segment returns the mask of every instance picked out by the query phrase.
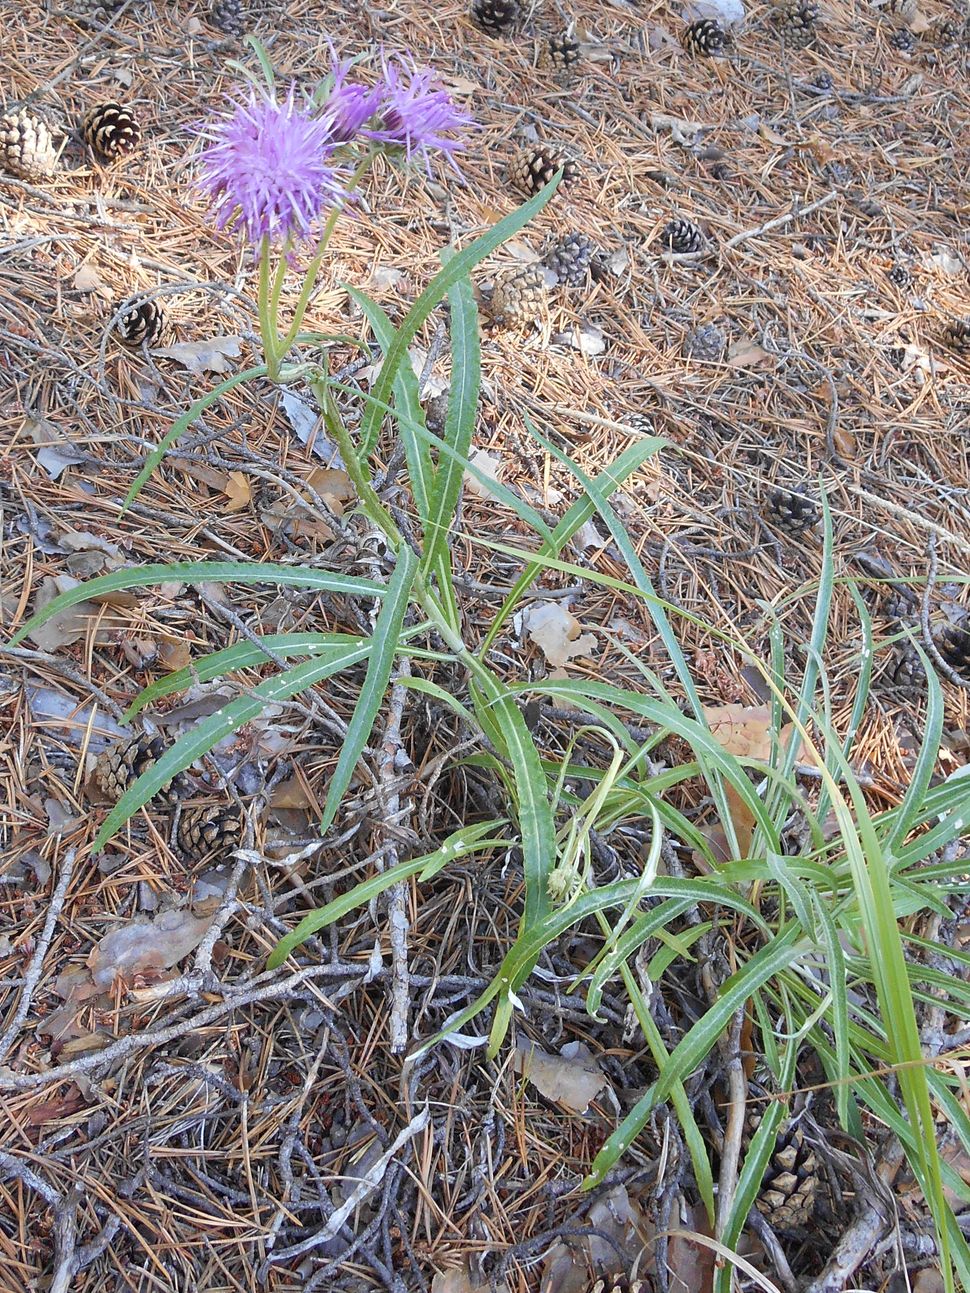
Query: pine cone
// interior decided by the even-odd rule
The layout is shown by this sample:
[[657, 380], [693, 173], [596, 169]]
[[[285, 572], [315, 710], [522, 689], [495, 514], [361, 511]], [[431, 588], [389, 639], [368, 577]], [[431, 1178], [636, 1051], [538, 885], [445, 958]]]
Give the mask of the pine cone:
[[935, 646], [943, 660], [962, 678], [970, 682], [970, 628], [967, 621], [962, 623], [946, 623], [935, 626], [932, 635]]
[[542, 64], [550, 66], [557, 72], [567, 71], [580, 61], [581, 53], [580, 43], [566, 33], [548, 39], [543, 46], [541, 60]]
[[833, 89], [834, 83], [832, 76], [827, 70], [823, 69], [817, 73], [813, 79], [812, 84], [816, 89], [823, 91], [829, 91]]
[[890, 665], [888, 675], [888, 689], [896, 693], [906, 700], [920, 700], [926, 692], [926, 672], [918, 653], [909, 641], [898, 643]]
[[94, 785], [105, 799], [116, 802], [135, 781], [140, 776], [154, 764], [164, 751], [164, 741], [157, 735], [135, 734], [107, 747], [98, 755], [92, 774]]
[[804, 1137], [799, 1124], [790, 1124], [780, 1132], [764, 1176], [760, 1193], [756, 1201], [756, 1207], [774, 1229], [784, 1231], [801, 1229], [810, 1221], [815, 1209], [817, 1170], [816, 1156]]
[[209, 22], [218, 30], [230, 37], [240, 37], [244, 35], [246, 30], [246, 15], [241, 0], [212, 0], [209, 11]]
[[698, 226], [688, 219], [679, 217], [670, 221], [663, 229], [661, 233], [661, 240], [670, 251], [680, 254], [696, 253], [702, 247], [704, 239], [702, 232]]
[[798, 535], [818, 524], [821, 514], [814, 500], [803, 494], [776, 488], [769, 494], [767, 504], [767, 519], [777, 528], [790, 535]]
[[518, 24], [522, 15], [518, 0], [471, 0], [470, 17], [473, 23], [490, 35], [495, 36], [510, 33]]
[[970, 354], [970, 317], [949, 321], [943, 328], [942, 337], [944, 344], [960, 354]]
[[583, 284], [596, 251], [595, 245], [587, 235], [581, 232], [575, 231], [567, 234], [554, 243], [547, 251], [544, 260], [545, 265], [555, 274], [559, 282], [571, 287], [577, 287]]
[[444, 432], [449, 400], [448, 392], [444, 392], [428, 399], [425, 405], [425, 423], [428, 430], [434, 435], [441, 436]]
[[890, 11], [908, 22], [915, 18], [919, 10], [918, 0], [890, 0], [888, 7]]
[[782, 0], [775, 8], [775, 20], [786, 42], [793, 48], [801, 49], [809, 46], [816, 40], [819, 15], [819, 6], [812, 0]]
[[692, 23], [683, 31], [682, 44], [687, 52], [699, 56], [711, 56], [721, 51], [727, 42], [727, 34], [716, 20], [709, 18], [703, 18]]
[[912, 278], [910, 272], [906, 266], [896, 261], [890, 269], [888, 275], [891, 282], [899, 288], [904, 289], [910, 285]]
[[702, 363], [714, 363], [719, 361], [725, 349], [726, 339], [723, 332], [714, 324], [708, 323], [691, 330], [685, 338], [684, 351], [686, 357]]
[[653, 421], [648, 415], [641, 413], [631, 413], [624, 416], [622, 419], [623, 424], [630, 427], [636, 434], [644, 436], [651, 436], [655, 434], [655, 426]]
[[141, 138], [140, 127], [132, 112], [117, 102], [108, 102], [96, 106], [87, 113], [82, 122], [82, 136], [94, 155], [103, 162], [112, 162], [133, 152]]
[[534, 322], [536, 318], [544, 309], [547, 289], [545, 275], [541, 266], [537, 264], [527, 264], [502, 271], [496, 275], [490, 310], [492, 321], [498, 325]]
[[933, 24], [931, 31], [934, 41], [939, 47], [944, 48], [959, 44], [964, 34], [964, 25], [951, 17], [943, 17]]
[[530, 196], [538, 193], [555, 175], [561, 168], [563, 172], [559, 188], [563, 188], [572, 183], [579, 177], [580, 171], [577, 161], [554, 147], [547, 145], [534, 145], [524, 149], [511, 161], [508, 172], [508, 180], [513, 187]]
[[58, 156], [50, 130], [44, 121], [22, 108], [16, 113], [0, 116], [0, 168], [12, 175], [31, 182], [47, 179], [53, 174]]
[[913, 33], [907, 28], [900, 28], [892, 33], [889, 38], [889, 46], [901, 54], [911, 54], [916, 47], [916, 39]]
[[625, 1273], [615, 1273], [604, 1278], [597, 1278], [589, 1288], [589, 1293], [648, 1293], [649, 1285], [647, 1281], [632, 1278]]
[[167, 322], [164, 312], [156, 302], [149, 300], [129, 309], [121, 317], [116, 326], [116, 333], [122, 344], [129, 348], [138, 349], [144, 343], [150, 345], [157, 344], [165, 330]]
[[180, 852], [188, 859], [198, 861], [212, 856], [221, 858], [241, 846], [243, 834], [243, 812], [235, 803], [207, 805], [188, 808], [181, 813], [176, 833], [176, 841]]

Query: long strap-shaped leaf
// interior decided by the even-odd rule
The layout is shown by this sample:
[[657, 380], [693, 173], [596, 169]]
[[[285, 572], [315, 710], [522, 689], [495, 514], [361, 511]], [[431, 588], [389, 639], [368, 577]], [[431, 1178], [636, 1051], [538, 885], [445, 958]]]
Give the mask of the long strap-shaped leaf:
[[11, 645], [17, 645], [32, 631], [60, 612], [88, 599], [97, 598], [111, 592], [173, 581], [195, 584], [211, 581], [229, 581], [247, 584], [264, 583], [301, 587], [351, 596], [382, 597], [386, 585], [359, 577], [299, 567], [263, 563], [213, 562], [154, 564], [123, 569], [92, 579], [59, 595], [22, 625], [11, 640]]
[[96, 852], [132, 816], [178, 773], [212, 749], [215, 744], [258, 716], [266, 705], [288, 699], [324, 679], [367, 658], [372, 648], [372, 639], [358, 641], [341, 653], [306, 661], [262, 682], [250, 692], [232, 700], [215, 713], [206, 717], [165, 751], [161, 757], [128, 788], [108, 815], [97, 836], [93, 846]]
[[[397, 334], [385, 357], [379, 377], [372, 393], [376, 401], [387, 403], [392, 391], [397, 367], [406, 360], [407, 348], [436, 305], [442, 300], [450, 287], [467, 276], [471, 269], [531, 220], [548, 202], [557, 188], [561, 175], [560, 171], [536, 196], [499, 222], [462, 251], [451, 258], [415, 302], [397, 330]], [[362, 423], [360, 447], [361, 458], [366, 458], [373, 450], [377, 442], [382, 415], [377, 405], [369, 405]]]
[[418, 566], [417, 558], [407, 544], [402, 544], [398, 551], [396, 567], [390, 581], [375, 625], [367, 671], [332, 777], [320, 826], [321, 833], [325, 832], [333, 821], [371, 731], [377, 713], [385, 696], [395, 657], [399, 650], [404, 617], [409, 603], [410, 592]]
[[[409, 424], [413, 421], [423, 425], [425, 416], [420, 403], [418, 384], [411, 363], [406, 359], [397, 365], [393, 375], [393, 390], [396, 409], [404, 415], [398, 422], [398, 428], [405, 450], [410, 488], [423, 527], [427, 526], [429, 511], [429, 500], [434, 470], [427, 444], [412, 433]], [[360, 306], [386, 359], [396, 336], [393, 324], [378, 303], [358, 289], [346, 284], [344, 289]]]
[[457, 456], [441, 455], [438, 462], [426, 525], [425, 546], [422, 569], [437, 575], [439, 591], [444, 595], [450, 590], [450, 558], [448, 542], [450, 528], [458, 503], [464, 471], [463, 461], [468, 457], [474, 431], [481, 378], [481, 358], [477, 309], [469, 280], [464, 279], [449, 290], [452, 361], [452, 379], [444, 437]]

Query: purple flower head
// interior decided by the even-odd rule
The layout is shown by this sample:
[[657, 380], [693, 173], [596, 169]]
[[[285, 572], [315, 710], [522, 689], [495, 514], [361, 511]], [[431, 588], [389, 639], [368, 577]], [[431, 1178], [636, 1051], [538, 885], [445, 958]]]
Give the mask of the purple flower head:
[[382, 102], [384, 91], [381, 85], [371, 88], [358, 83], [346, 81], [353, 66], [353, 60], [338, 60], [334, 53], [332, 77], [332, 87], [323, 108], [323, 118], [328, 124], [332, 140], [337, 144], [347, 143], [357, 135], [366, 122], [375, 116]]
[[453, 154], [467, 146], [461, 135], [472, 123], [472, 118], [458, 110], [448, 93], [438, 85], [431, 70], [418, 68], [402, 59], [385, 59], [383, 69], [383, 101], [379, 112], [380, 128], [363, 132], [375, 140], [404, 151], [409, 162], [418, 154], [430, 175], [430, 153], [440, 151], [460, 175]]
[[219, 230], [233, 223], [242, 227], [249, 241], [256, 245], [265, 237], [281, 242], [293, 235], [304, 237], [324, 209], [340, 204], [347, 196], [339, 173], [330, 161], [335, 148], [328, 120], [313, 117], [295, 104], [293, 87], [281, 104], [270, 91], [252, 91], [248, 101], [236, 104], [233, 112], [202, 129], [209, 142], [201, 154], [200, 189], [208, 195]]

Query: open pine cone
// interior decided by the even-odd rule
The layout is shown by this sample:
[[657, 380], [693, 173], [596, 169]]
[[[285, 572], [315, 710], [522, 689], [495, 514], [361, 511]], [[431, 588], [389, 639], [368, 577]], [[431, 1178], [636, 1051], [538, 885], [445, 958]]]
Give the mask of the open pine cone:
[[160, 736], [137, 733], [105, 748], [97, 757], [92, 774], [94, 785], [105, 799], [116, 802], [134, 782], [158, 760], [164, 749], [164, 742]]
[[242, 844], [244, 822], [242, 810], [234, 803], [228, 804], [223, 803], [186, 808], [182, 812], [176, 832], [176, 842], [180, 851], [187, 860], [198, 861], [207, 858], [214, 860], [225, 857]]
[[14, 176], [34, 183], [49, 178], [55, 169], [57, 154], [50, 130], [44, 120], [23, 109], [15, 113], [0, 116], [0, 168]]
[[132, 111], [117, 102], [111, 101], [94, 106], [84, 117], [81, 127], [83, 139], [96, 157], [103, 162], [112, 162], [133, 152], [142, 137], [140, 127]]

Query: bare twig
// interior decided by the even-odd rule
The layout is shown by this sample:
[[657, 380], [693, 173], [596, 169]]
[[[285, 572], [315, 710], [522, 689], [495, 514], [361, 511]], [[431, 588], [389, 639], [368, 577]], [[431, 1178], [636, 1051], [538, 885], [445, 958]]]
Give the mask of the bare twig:
[[[409, 987], [408, 944], [409, 921], [407, 912], [408, 886], [402, 880], [389, 889], [387, 910], [392, 960], [391, 985], [391, 1011], [389, 1025], [389, 1044], [392, 1053], [399, 1054], [407, 1048], [409, 1037], [410, 992]], [[378, 761], [378, 780], [383, 791], [387, 822], [398, 823], [402, 812], [412, 807], [410, 799], [402, 808], [400, 792], [399, 760], [404, 753], [401, 738], [401, 726], [408, 690], [401, 680], [411, 675], [408, 659], [402, 659], [390, 695], [388, 716]], [[392, 834], [383, 865], [393, 868], [399, 860], [396, 843]]]
[[770, 220], [757, 227], [742, 231], [735, 235], [724, 244], [724, 250], [730, 250], [751, 239], [786, 225], [794, 220], [803, 218], [824, 207], [840, 195], [834, 189], [820, 198], [804, 207], [796, 206], [786, 213]]
[[954, 670], [941, 656], [932, 637], [929, 620], [931, 595], [936, 579], [938, 567], [938, 558], [936, 548], [937, 535], [931, 532], [927, 546], [927, 554], [929, 561], [929, 570], [923, 593], [920, 611], [920, 621], [924, 646], [936, 668], [953, 685], [966, 690], [970, 690], [970, 683]]
[[12, 1020], [0, 1038], [0, 1063], [4, 1060], [13, 1045], [30, 1008], [34, 992], [42, 974], [44, 960], [53, 938], [58, 920], [61, 914], [72, 875], [77, 851], [70, 848], [64, 855], [59, 876], [48, 906], [43, 928], [25, 974], [20, 999]]

